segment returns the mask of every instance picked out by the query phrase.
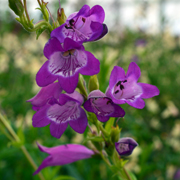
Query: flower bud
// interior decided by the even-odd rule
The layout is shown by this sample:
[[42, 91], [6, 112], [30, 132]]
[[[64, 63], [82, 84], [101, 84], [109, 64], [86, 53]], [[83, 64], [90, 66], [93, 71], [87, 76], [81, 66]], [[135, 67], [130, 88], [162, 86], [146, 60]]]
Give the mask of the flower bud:
[[67, 18], [66, 16], [63, 8], [59, 9], [58, 8], [57, 15], [57, 19], [60, 25], [64, 24]]
[[116, 141], [115, 146], [116, 150], [120, 156], [127, 156], [131, 155], [134, 149], [138, 144], [134, 139], [127, 137], [125, 138], [121, 138], [117, 143]]
[[98, 90], [99, 88], [99, 84], [98, 80], [97, 75], [93, 75], [92, 77], [91, 75], [88, 86], [89, 92], [93, 91], [94, 90]]
[[112, 127], [111, 130], [111, 134], [110, 132], [111, 139], [113, 143], [117, 142], [119, 140], [120, 132], [121, 131], [117, 125], [116, 127]]
[[23, 12], [24, 12], [24, 8], [22, 3], [21, 0], [9, 0], [9, 7], [13, 10], [16, 15], [21, 16], [22, 16]]
[[78, 83], [77, 88], [79, 88], [81, 94], [85, 96], [83, 97], [87, 97], [86, 84], [86, 82], [81, 74], [79, 74], [79, 79]]

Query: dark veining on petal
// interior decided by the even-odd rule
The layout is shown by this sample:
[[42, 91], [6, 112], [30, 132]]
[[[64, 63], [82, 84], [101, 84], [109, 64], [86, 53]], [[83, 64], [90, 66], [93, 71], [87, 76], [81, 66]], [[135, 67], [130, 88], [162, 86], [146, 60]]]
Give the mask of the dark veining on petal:
[[57, 104], [56, 104], [53, 106], [51, 106], [47, 113], [48, 118], [55, 122], [59, 124], [64, 123], [66, 123], [68, 121], [77, 119], [79, 117], [80, 113], [77, 103], [70, 101], [65, 104], [66, 105], [61, 106]]
[[80, 52], [77, 50], [71, 49], [58, 55], [54, 55], [54, 56], [50, 62], [49, 67], [50, 72], [55, 75], [61, 75], [65, 77], [73, 76], [78, 69], [85, 66], [87, 62], [87, 58], [85, 53], [81, 52]]
[[91, 104], [95, 114], [99, 115], [100, 116], [106, 116], [110, 114], [114, 111], [114, 107], [111, 105], [111, 101], [107, 98], [93, 98], [91, 99], [90, 100]]

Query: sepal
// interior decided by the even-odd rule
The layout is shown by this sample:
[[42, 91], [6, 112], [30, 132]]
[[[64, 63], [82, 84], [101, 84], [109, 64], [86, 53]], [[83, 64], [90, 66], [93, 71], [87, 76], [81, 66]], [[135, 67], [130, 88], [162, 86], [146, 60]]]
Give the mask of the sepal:
[[98, 75], [93, 75], [92, 77], [91, 75], [88, 85], [89, 92], [93, 91], [94, 90], [98, 90], [99, 88], [99, 82], [97, 76]]

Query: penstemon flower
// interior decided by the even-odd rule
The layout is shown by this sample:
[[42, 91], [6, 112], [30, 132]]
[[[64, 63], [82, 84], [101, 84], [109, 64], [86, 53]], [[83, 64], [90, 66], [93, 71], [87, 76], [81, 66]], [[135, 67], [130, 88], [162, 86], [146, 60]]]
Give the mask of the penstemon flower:
[[102, 24], [104, 20], [105, 14], [105, 13], [102, 7], [98, 5], [95, 6], [90, 9], [89, 5], [84, 5], [80, 10], [79, 12], [76, 12], [70, 15], [67, 19], [65, 23], [51, 32], [51, 37], [55, 37], [62, 43], [63, 43], [66, 37], [73, 39], [75, 41], [81, 42], [90, 41], [94, 41], [99, 39], [103, 37], [108, 31], [106, 24]]
[[96, 114], [98, 120], [102, 122], [106, 122], [110, 117], [123, 117], [125, 114], [124, 110], [119, 106], [113, 103], [111, 99], [106, 96], [106, 95], [99, 90], [94, 90], [89, 94], [88, 99], [84, 104], [84, 107], [87, 111], [92, 112]]
[[[45, 30], [49, 31], [50, 37], [44, 48], [44, 54], [47, 59], [38, 72], [36, 76], [36, 81], [38, 86], [42, 87], [40, 91], [32, 98], [27, 102], [31, 102], [33, 110], [37, 111], [32, 118], [32, 125], [35, 127], [43, 127], [49, 125], [51, 135], [56, 138], [60, 138], [69, 124], [72, 129], [78, 133], [84, 133], [88, 124], [90, 131], [84, 134], [84, 142], [90, 141], [92, 146], [93, 151], [82, 145], [72, 144], [62, 145], [52, 148], [48, 148], [38, 144], [39, 149], [43, 152], [50, 154], [42, 163], [35, 172], [34, 175], [38, 173], [44, 168], [49, 166], [64, 165], [83, 159], [91, 158], [96, 152], [96, 156], [102, 158], [118, 179], [130, 179], [134, 176], [128, 174], [124, 167], [126, 162], [119, 156], [126, 156], [130, 155], [138, 144], [134, 139], [128, 137], [119, 139], [121, 130], [115, 118], [109, 117], [124, 117], [125, 111], [117, 104], [122, 104], [127, 103], [136, 108], [142, 109], [145, 105], [144, 99], [159, 95], [159, 89], [153, 85], [137, 82], [141, 74], [140, 69], [134, 61], [130, 63], [127, 73], [120, 67], [115, 66], [111, 72], [109, 84], [105, 94], [99, 90], [99, 83], [96, 75], [100, 70], [100, 62], [93, 54], [85, 50], [83, 43], [90, 41], [95, 41], [103, 37], [108, 31], [107, 27], [104, 23], [105, 13], [102, 7], [97, 4], [90, 9], [89, 5], [84, 5], [79, 11], [70, 15], [67, 19], [63, 8], [59, 7], [57, 15], [57, 21], [54, 20], [46, 4], [43, 0], [37, 0], [44, 19], [35, 24], [29, 17], [26, 5], [26, 0], [22, 4], [21, 0], [9, 0], [9, 6], [20, 18], [16, 18], [28, 32], [36, 31], [37, 37]], [[31, 164], [35, 164], [22, 144], [20, 139], [7, 124], [3, 118], [0, 119], [14, 138], [7, 136], [13, 143], [17, 141]], [[87, 75], [92, 76], [89, 81], [88, 85], [89, 95], [87, 95], [86, 83], [82, 75]], [[88, 120], [86, 114], [86, 110], [95, 114], [88, 113]], [[51, 16], [53, 23], [49, 20], [49, 15]], [[91, 125], [95, 126], [96, 130], [92, 129]], [[108, 121], [105, 126], [102, 122]], [[39, 174], [40, 178], [44, 179], [42, 175]], [[75, 91], [77, 86], [79, 92]], [[86, 101], [84, 104], [84, 97]]]
[[37, 94], [37, 95], [32, 98], [28, 100], [27, 101], [27, 102], [31, 102], [32, 106], [33, 105], [32, 109], [36, 111], [38, 110], [46, 104], [51, 104], [58, 99], [60, 94], [61, 94], [62, 90], [62, 88], [61, 88], [59, 83], [57, 82], [55, 83], [53, 83], [45, 87], [41, 88], [41, 89]]
[[35, 127], [43, 127], [49, 124], [50, 124], [50, 131], [51, 135], [59, 139], [66, 129], [68, 125], [69, 124], [72, 128], [75, 131], [79, 133], [83, 133], [85, 130], [87, 126], [87, 117], [85, 111], [81, 108], [82, 102], [83, 104], [83, 99], [82, 95], [75, 91], [71, 94], [60, 94], [59, 98], [57, 99], [53, 98], [50, 102], [42, 106], [34, 115], [32, 119], [32, 125]]
[[110, 77], [109, 86], [106, 91], [106, 95], [111, 98], [114, 103], [118, 104], [122, 104], [127, 103], [132, 106], [140, 109], [144, 108], [145, 104], [145, 103], [142, 98], [144, 98], [144, 99], [159, 95], [159, 91], [157, 87], [153, 85], [142, 83], [137, 82], [141, 74], [140, 69], [136, 63], [135, 62], [131, 62], [128, 69], [127, 73], [125, 75], [125, 72], [121, 67], [117, 66], [115, 66], [111, 73]]
[[99, 60], [94, 57], [94, 55], [87, 51], [85, 51], [83, 45], [76, 42], [71, 39], [67, 38], [65, 39], [63, 44], [61, 44], [57, 38], [50, 38], [50, 39], [44, 48], [44, 54], [48, 60], [44, 64], [40, 69], [36, 76], [36, 80], [38, 85], [42, 87], [46, 86], [51, 83], [58, 79], [59, 83], [63, 90], [64, 90], [68, 93], [72, 93], [75, 89], [78, 83], [79, 72], [80, 73], [84, 75], [93, 75], [99, 73], [100, 69], [100, 64]]
[[42, 163], [34, 173], [34, 175], [38, 173], [44, 168], [49, 166], [53, 166], [62, 165], [60, 166], [67, 164], [72, 163], [79, 160], [91, 158], [92, 155], [94, 155], [94, 151], [93, 151], [82, 145], [74, 144], [70, 144], [62, 145], [50, 148], [45, 147], [39, 144], [38, 145], [40, 151], [50, 154], [49, 155]]
[[131, 155], [134, 149], [138, 144], [134, 139], [127, 137], [123, 138], [120, 138], [118, 142], [115, 143], [115, 146], [116, 150], [120, 156], [127, 156]]

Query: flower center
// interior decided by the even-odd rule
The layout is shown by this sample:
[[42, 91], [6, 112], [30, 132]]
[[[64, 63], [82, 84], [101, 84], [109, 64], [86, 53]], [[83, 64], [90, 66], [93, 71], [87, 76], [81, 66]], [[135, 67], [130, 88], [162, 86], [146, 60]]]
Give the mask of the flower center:
[[90, 38], [92, 35], [92, 29], [90, 27], [91, 21], [87, 16], [86, 18], [81, 16], [79, 16], [75, 18], [70, 20], [68, 24], [66, 24], [64, 29], [63, 30], [63, 34], [68, 37], [71, 38], [76, 41], [83, 41]]
[[69, 77], [74, 75], [80, 68], [84, 67], [87, 63], [87, 56], [83, 51], [79, 50], [72, 49], [65, 52], [56, 52], [51, 56], [48, 68], [49, 70], [52, 74], [61, 76], [65, 77]]
[[71, 50], [66, 51], [63, 53], [63, 57], [64, 55], [65, 57], [71, 55], [73, 55], [75, 51], [75, 49], [71, 49]]
[[75, 120], [80, 116], [80, 112], [79, 107], [77, 103], [72, 101], [68, 101], [67, 103], [62, 106], [61, 106], [58, 104], [56, 104], [50, 107], [47, 113], [47, 117], [58, 124], [65, 123], [71, 120]]
[[127, 79], [123, 81], [118, 81], [114, 87], [113, 92], [113, 94], [116, 99], [120, 99], [125, 100], [133, 101], [137, 98], [142, 94], [142, 88], [134, 81], [130, 78], [128, 79]]
[[104, 97], [102, 98], [91, 98], [90, 101], [95, 114], [102, 116], [106, 116], [114, 112], [114, 108], [111, 103], [111, 102], [108, 98]]

